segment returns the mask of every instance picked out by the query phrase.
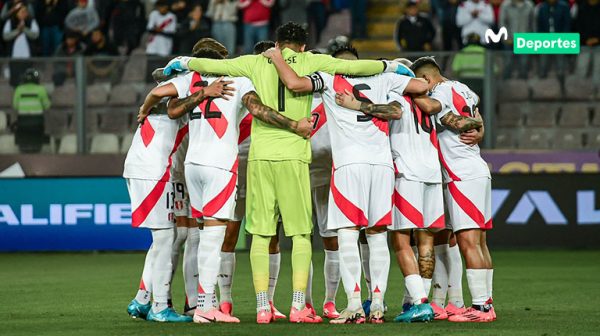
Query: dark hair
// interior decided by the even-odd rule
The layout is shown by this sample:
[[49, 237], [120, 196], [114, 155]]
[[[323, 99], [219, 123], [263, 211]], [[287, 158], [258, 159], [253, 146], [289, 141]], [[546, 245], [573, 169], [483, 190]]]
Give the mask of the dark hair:
[[225, 58], [222, 54], [215, 50], [210, 48], [201, 48], [199, 49], [194, 51], [193, 55], [191, 56], [198, 58], [221, 59]]
[[155, 7], [158, 7], [169, 6], [169, 2], [166, 0], [157, 0], [155, 3]]
[[276, 30], [276, 40], [279, 44], [292, 43], [290, 44], [306, 45], [308, 38], [308, 34], [305, 28], [299, 24], [294, 22], [289, 22], [279, 26]]
[[265, 51], [271, 48], [275, 47], [275, 42], [266, 40], [262, 41], [260, 41], [255, 44], [254, 46], [253, 53], [256, 55], [260, 54]]
[[332, 51], [331, 55], [332, 57], [336, 57], [341, 54], [345, 53], [349, 53], [353, 54], [357, 58], [359, 58], [359, 55], [357, 50], [351, 45], [343, 45]]
[[323, 52], [322, 52], [318, 49], [314, 48], [316, 49], [312, 49], [307, 52], [309, 52], [313, 54], [323, 54]]
[[220, 58], [226, 58], [228, 55], [228, 51], [225, 46], [216, 40], [212, 38], [201, 38], [194, 46], [192, 50], [192, 56], [194, 56], [197, 51], [201, 49], [205, 49], [206, 48], [214, 50], [219, 53], [222, 57]]
[[432, 66], [436, 68], [441, 74], [442, 72], [441, 68], [439, 65], [436, 61], [433, 56], [423, 56], [425, 57], [421, 57], [414, 61], [414, 62], [410, 68], [412, 70], [415, 72], [420, 68], [424, 66]]

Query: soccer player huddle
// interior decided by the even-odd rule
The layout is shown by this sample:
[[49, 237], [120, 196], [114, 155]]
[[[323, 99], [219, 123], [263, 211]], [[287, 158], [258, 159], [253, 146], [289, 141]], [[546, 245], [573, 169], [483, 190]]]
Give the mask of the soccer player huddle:
[[[229, 59], [227, 48], [211, 38], [200, 39], [192, 51], [192, 57], [177, 57], [152, 74], [159, 84], [148, 95], [137, 116], [140, 123], [125, 162], [124, 174], [132, 201], [132, 226], [151, 229], [152, 244], [147, 254], [138, 292], [127, 308], [130, 316], [159, 322], [237, 323], [231, 294], [236, 261], [234, 251], [243, 217], [246, 231], [252, 235], [250, 258], [257, 305], [256, 322], [262, 324], [288, 318], [275, 308], [273, 299], [280, 263], [278, 236], [280, 229], [292, 240], [291, 264], [293, 293], [289, 321], [296, 323], [323, 323], [312, 302], [312, 236], [314, 214], [325, 249], [325, 298], [321, 315], [333, 324], [383, 323], [387, 308], [384, 300], [390, 266], [389, 240], [406, 283], [402, 311], [393, 320], [399, 322], [421, 322], [447, 319], [453, 322], [490, 322], [497, 319], [492, 305], [492, 260], [486, 244], [486, 233], [491, 227], [491, 174], [476, 145], [483, 137], [483, 123], [476, 107], [479, 99], [466, 85], [444, 78], [436, 61], [429, 56], [414, 60], [358, 60], [358, 52], [350, 46], [339, 47], [331, 56], [305, 50], [308, 32], [292, 21], [277, 28], [276, 42], [261, 42], [255, 48], [255, 54]], [[183, 267], [186, 297], [183, 314], [176, 313], [171, 302], [170, 284], [184, 244]], [[347, 307], [338, 313], [334, 300], [341, 279], [348, 301]], [[466, 309], [462, 296], [463, 255], [472, 305]], [[361, 269], [367, 284], [367, 300], [361, 301]]]

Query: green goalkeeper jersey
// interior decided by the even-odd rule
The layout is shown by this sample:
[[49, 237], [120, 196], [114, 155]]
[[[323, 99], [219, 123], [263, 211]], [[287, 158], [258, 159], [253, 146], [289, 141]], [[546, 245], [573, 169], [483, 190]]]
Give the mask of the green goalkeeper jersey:
[[[219, 60], [200, 58], [193, 58], [188, 65], [191, 70], [203, 73], [221, 74], [236, 77], [244, 76], [250, 79], [264, 104], [278, 111], [285, 116], [293, 120], [299, 120], [305, 117], [310, 117], [311, 111], [312, 93], [304, 93], [298, 94], [288, 90], [280, 80], [277, 72], [270, 60], [261, 55], [248, 55], [226, 60]], [[286, 130], [267, 124], [254, 117], [252, 125], [249, 160], [300, 160], [307, 163], [311, 162], [311, 154], [310, 141]], [[357, 60], [353, 61], [334, 58], [328, 55], [313, 54], [308, 52], [297, 52], [286, 47], [282, 52], [284, 59], [299, 76], [306, 76], [318, 71], [334, 74], [344, 74], [362, 76], [369, 76], [383, 72], [385, 65], [382, 61], [366, 60]]]

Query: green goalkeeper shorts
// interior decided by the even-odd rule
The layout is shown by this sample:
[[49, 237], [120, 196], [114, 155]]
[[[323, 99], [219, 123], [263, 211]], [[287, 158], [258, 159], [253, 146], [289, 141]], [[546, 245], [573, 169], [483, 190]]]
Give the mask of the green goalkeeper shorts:
[[247, 232], [254, 235], [271, 236], [276, 235], [276, 229], [279, 216], [281, 214], [285, 236], [291, 236], [312, 233], [312, 212], [309, 171], [309, 165], [299, 160], [273, 161], [260, 160], [248, 161], [247, 173], [246, 212], [246, 228]]

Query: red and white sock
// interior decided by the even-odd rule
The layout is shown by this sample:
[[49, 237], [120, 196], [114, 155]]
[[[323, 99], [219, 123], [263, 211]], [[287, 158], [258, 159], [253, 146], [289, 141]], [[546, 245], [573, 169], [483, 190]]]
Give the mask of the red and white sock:
[[361, 306], [360, 285], [361, 277], [361, 259], [358, 246], [357, 246], [359, 231], [347, 229], [338, 229], [338, 240], [340, 259], [340, 273], [342, 281], [348, 300], [348, 309], [352, 311], [359, 309]]
[[154, 258], [154, 250], [152, 244], [146, 255], [142, 276], [140, 280], [139, 288], [135, 298], [140, 304], [145, 304], [149, 303], [151, 299], [152, 289], [152, 265]]
[[324, 272], [325, 284], [325, 297], [324, 304], [328, 302], [335, 302], [335, 300], [340, 281], [339, 258], [339, 252], [335, 251], [325, 250]]
[[198, 267], [199, 275], [198, 279], [199, 283], [198, 292], [198, 304], [197, 308], [203, 311], [207, 311], [216, 307], [216, 302], [215, 289], [221, 262], [220, 254], [225, 235], [226, 226], [205, 226], [200, 232], [200, 240], [198, 248]]
[[199, 229], [194, 227], [188, 229], [186, 241], [185, 242], [183, 258], [183, 272], [185, 288], [186, 298], [189, 307], [191, 308], [195, 306], [197, 299], [198, 269], [198, 264], [197, 260], [199, 241]]
[[370, 252], [368, 243], [363, 243], [359, 243], [360, 249], [360, 255], [362, 266], [364, 276], [366, 285], [368, 299], [371, 300], [372, 298], [371, 284], [370, 265]]
[[435, 258], [435, 264], [433, 276], [432, 281], [432, 302], [441, 307], [444, 307], [446, 299], [448, 288], [448, 275], [447, 266], [446, 266], [448, 262], [447, 253], [449, 246], [448, 244], [443, 244], [434, 246]]
[[446, 265], [448, 270], [448, 303], [451, 303], [457, 307], [463, 307], [464, 303], [462, 285], [463, 266], [461, 257], [458, 245], [455, 245], [448, 248], [447, 254], [448, 262]]
[[493, 296], [493, 276], [494, 270], [492, 269], [487, 269], [486, 276], [487, 293], [488, 299], [492, 300]]
[[220, 297], [220, 302], [232, 302], [232, 288], [233, 280], [235, 269], [236, 261], [235, 252], [221, 252], [221, 263], [219, 275], [218, 282]]
[[372, 295], [372, 307], [380, 307], [383, 311], [383, 300], [387, 287], [390, 265], [390, 255], [387, 240], [387, 232], [380, 232], [382, 233], [371, 234], [367, 234], [367, 239], [370, 251], [370, 267]]
[[467, 269], [466, 272], [467, 277], [467, 281], [471, 295], [473, 305], [484, 305], [488, 299], [487, 282], [487, 269]]

